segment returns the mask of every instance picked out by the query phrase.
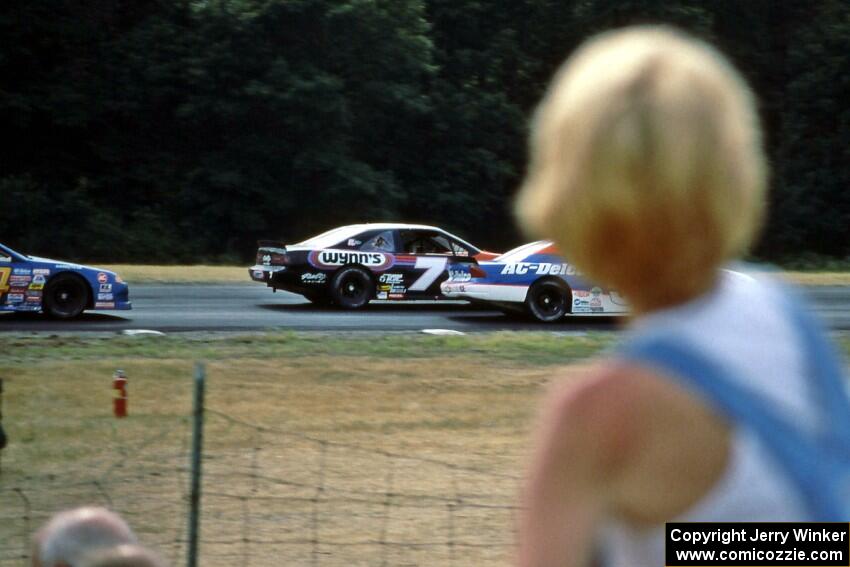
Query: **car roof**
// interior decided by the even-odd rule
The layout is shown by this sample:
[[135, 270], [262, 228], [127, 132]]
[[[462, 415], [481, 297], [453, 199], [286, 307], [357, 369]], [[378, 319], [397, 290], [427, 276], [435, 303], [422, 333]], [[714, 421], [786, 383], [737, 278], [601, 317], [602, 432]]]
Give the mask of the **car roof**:
[[447, 232], [444, 230], [434, 226], [417, 224], [403, 223], [387, 223], [363, 223], [351, 225], [346, 225], [352, 229], [356, 228], [362, 230], [387, 230], [406, 229], [429, 230], [433, 230], [443, 232]]
[[475, 250], [480, 250], [478, 247], [456, 235], [441, 228], [435, 226], [419, 224], [405, 223], [395, 223], [380, 222], [376, 223], [363, 223], [341, 226], [301, 242], [300, 245], [314, 240], [319, 236], [334, 234], [342, 234], [347, 233], [350, 235], [340, 237], [342, 241], [352, 235], [369, 230], [403, 230], [405, 229], [434, 231], [448, 235], [456, 239], [463, 244]]

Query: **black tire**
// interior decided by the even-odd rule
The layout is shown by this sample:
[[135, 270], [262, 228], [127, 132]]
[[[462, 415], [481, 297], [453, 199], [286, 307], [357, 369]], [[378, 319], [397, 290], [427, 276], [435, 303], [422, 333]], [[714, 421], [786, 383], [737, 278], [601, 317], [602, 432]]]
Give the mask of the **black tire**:
[[79, 316], [88, 305], [90, 292], [87, 282], [77, 275], [67, 273], [58, 275], [49, 280], [43, 291], [42, 305], [45, 313], [50, 317], [60, 319], [70, 319]]
[[330, 284], [330, 294], [333, 301], [337, 306], [347, 309], [357, 309], [366, 305], [375, 295], [375, 284], [367, 271], [357, 266], [348, 266], [341, 269], [332, 277]]
[[529, 314], [538, 321], [549, 323], [561, 320], [570, 310], [570, 293], [564, 286], [555, 281], [549, 280], [542, 280], [532, 285], [528, 292], [525, 303], [526, 308]]

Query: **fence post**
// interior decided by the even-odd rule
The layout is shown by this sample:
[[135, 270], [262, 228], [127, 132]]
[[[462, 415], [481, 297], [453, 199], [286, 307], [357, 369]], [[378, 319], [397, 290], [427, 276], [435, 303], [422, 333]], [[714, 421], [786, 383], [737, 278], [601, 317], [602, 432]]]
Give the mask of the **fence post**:
[[190, 517], [189, 518], [188, 567], [196, 567], [198, 546], [200, 514], [201, 466], [203, 435], [204, 407], [205, 369], [203, 363], [196, 363], [194, 377], [193, 428], [193, 439], [191, 461]]

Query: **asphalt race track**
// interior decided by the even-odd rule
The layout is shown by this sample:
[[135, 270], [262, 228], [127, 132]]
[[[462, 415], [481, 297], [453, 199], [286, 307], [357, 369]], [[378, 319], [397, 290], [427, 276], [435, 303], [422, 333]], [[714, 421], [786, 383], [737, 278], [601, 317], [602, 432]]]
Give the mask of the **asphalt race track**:
[[[313, 306], [300, 296], [283, 292], [274, 293], [261, 284], [246, 283], [230, 285], [131, 285], [130, 296], [134, 308], [130, 311], [88, 312], [78, 319], [71, 321], [54, 321], [35, 314], [0, 314], [0, 332], [57, 331], [120, 331], [128, 329], [147, 329], [167, 332], [186, 331], [237, 331], [277, 329], [328, 331], [409, 331], [438, 328], [464, 331], [529, 330], [549, 330], [567, 332], [618, 329], [617, 321], [610, 318], [568, 318], [555, 325], [538, 324], [522, 319], [508, 317], [499, 312], [461, 304], [444, 302], [410, 304], [384, 303], [370, 304], [366, 309], [352, 312]], [[817, 311], [833, 329], [850, 330], [850, 287], [822, 287], [807, 289]]]

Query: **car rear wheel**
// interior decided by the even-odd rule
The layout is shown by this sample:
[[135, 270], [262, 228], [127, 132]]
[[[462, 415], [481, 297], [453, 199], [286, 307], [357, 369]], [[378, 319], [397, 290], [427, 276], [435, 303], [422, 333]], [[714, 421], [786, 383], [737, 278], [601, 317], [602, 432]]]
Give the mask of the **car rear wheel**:
[[353, 266], [343, 268], [337, 272], [331, 280], [330, 289], [331, 296], [335, 304], [346, 309], [356, 309], [364, 306], [375, 296], [375, 285], [369, 274], [362, 268]]
[[89, 298], [89, 291], [87, 283], [81, 277], [71, 274], [59, 274], [50, 280], [44, 289], [42, 303], [44, 312], [51, 317], [61, 319], [69, 319], [79, 316], [87, 306]]
[[528, 311], [533, 317], [539, 321], [549, 323], [560, 320], [569, 311], [569, 306], [568, 299], [569, 295], [568, 291], [565, 287], [554, 281], [547, 280], [537, 282], [530, 288], [525, 301], [526, 307]]

